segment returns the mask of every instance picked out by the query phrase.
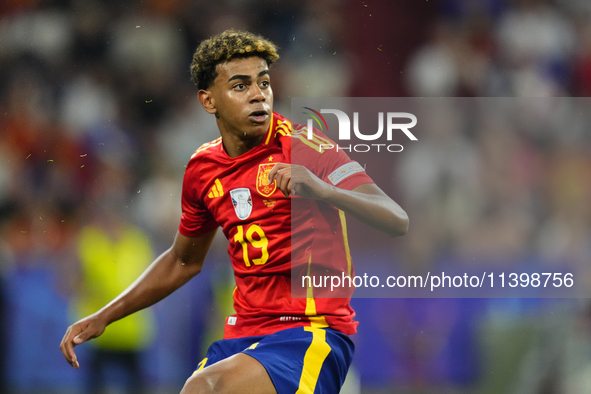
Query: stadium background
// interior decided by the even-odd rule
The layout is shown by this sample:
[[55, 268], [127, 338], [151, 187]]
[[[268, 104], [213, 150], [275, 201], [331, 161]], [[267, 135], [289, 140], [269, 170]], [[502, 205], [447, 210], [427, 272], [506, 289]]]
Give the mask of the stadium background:
[[[66, 328], [74, 319], [77, 303], [84, 291], [82, 229], [91, 224], [112, 230], [134, 224], [145, 241], [146, 254], [159, 254], [169, 245], [178, 223], [180, 187], [184, 166], [195, 148], [217, 136], [214, 121], [200, 109], [188, 72], [191, 55], [199, 40], [227, 28], [244, 28], [264, 35], [280, 45], [282, 58], [272, 69], [277, 111], [287, 113], [292, 96], [587, 96], [591, 91], [591, 4], [585, 0], [295, 1], [229, 0], [214, 2], [182, 0], [161, 1], [5, 0], [0, 5], [0, 354], [0, 393], [82, 393], [90, 345], [77, 348], [82, 368], [75, 372], [63, 359], [57, 347]], [[474, 248], [494, 259], [516, 260], [538, 255], [590, 261], [591, 191], [590, 133], [521, 134], [492, 132], [483, 127], [466, 134], [431, 136], [423, 143], [447, 147], [439, 157], [423, 156], [430, 164], [446, 169], [433, 174], [410, 170], [403, 156], [376, 176], [393, 183], [394, 197], [408, 211], [412, 223], [434, 223], [425, 234], [415, 230], [393, 244], [403, 260], [424, 264]], [[416, 300], [360, 299], [353, 302], [361, 322], [355, 366], [357, 380], [350, 390], [365, 393], [582, 393], [591, 392], [591, 311], [583, 300]], [[142, 372], [154, 393], [176, 392], [204, 353], [204, 346], [218, 335], [229, 303], [224, 291], [232, 285], [223, 238], [213, 246], [204, 273], [152, 310], [152, 341], [140, 348]], [[470, 208], [469, 228], [457, 225], [463, 207]], [[466, 165], [488, 169], [466, 182]], [[362, 267], [371, 249], [356, 251], [356, 267]], [[485, 195], [488, 204], [470, 204]], [[351, 226], [352, 237], [363, 228]], [[123, 378], [115, 370], [114, 384]], [[461, 153], [450, 147], [460, 143]]]

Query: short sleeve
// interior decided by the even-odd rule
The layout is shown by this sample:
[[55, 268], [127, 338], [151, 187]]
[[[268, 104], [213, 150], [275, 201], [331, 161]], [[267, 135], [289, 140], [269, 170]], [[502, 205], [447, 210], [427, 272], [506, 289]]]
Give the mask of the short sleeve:
[[321, 179], [329, 184], [342, 189], [351, 190], [362, 184], [369, 183], [375, 183], [367, 174], [362, 166], [358, 162], [351, 160], [345, 152], [341, 150], [332, 149], [324, 152], [316, 163], [318, 167], [312, 170], [321, 176]]
[[366, 174], [365, 170], [358, 162], [351, 160], [347, 154], [341, 149], [336, 149], [337, 144], [331, 140], [318, 130], [314, 128], [314, 140], [307, 140], [304, 133], [292, 139], [292, 164], [298, 164], [303, 165], [325, 182], [336, 187], [348, 190], [352, 190], [362, 184], [375, 182]]
[[198, 184], [196, 171], [188, 167], [184, 176], [182, 192], [182, 199], [181, 203], [182, 211], [181, 219], [179, 227], [179, 232], [183, 235], [189, 237], [195, 237], [213, 230], [219, 226], [203, 202], [198, 196], [197, 188]]

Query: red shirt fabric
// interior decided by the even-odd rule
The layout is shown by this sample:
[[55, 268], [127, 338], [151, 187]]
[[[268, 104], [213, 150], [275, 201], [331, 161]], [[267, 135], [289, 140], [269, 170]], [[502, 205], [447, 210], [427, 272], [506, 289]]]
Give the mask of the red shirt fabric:
[[304, 288], [296, 295], [302, 298], [292, 298], [292, 271], [298, 275], [314, 274], [320, 272], [343, 272], [347, 275], [353, 275], [353, 269], [346, 241], [346, 223], [342, 212], [326, 203], [294, 196], [285, 198], [274, 182], [269, 185], [268, 174], [276, 163], [302, 164], [325, 182], [347, 190], [372, 181], [356, 162], [352, 162], [342, 150], [330, 149], [320, 151], [319, 144], [332, 144], [322, 133], [314, 128], [314, 138], [309, 141], [302, 125], [293, 125], [278, 113], [273, 113], [269, 130], [259, 145], [236, 158], [229, 157], [220, 138], [201, 146], [190, 159], [184, 176], [182, 198], [182, 214], [179, 232], [188, 237], [198, 236], [220, 226], [229, 242], [228, 251], [235, 275], [236, 287], [233, 293], [235, 314], [227, 318], [224, 335], [226, 339], [270, 334], [283, 329], [301, 326], [330, 327], [346, 334], [355, 334], [357, 323], [353, 319], [355, 313], [349, 304], [351, 291], [340, 298], [323, 298], [321, 294], [329, 294], [326, 288]]

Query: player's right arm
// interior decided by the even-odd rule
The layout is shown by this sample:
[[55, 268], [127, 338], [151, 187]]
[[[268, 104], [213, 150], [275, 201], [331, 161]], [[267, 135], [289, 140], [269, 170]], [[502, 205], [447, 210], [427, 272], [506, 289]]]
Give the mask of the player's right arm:
[[75, 368], [80, 368], [74, 351], [74, 347], [90, 339], [100, 336], [108, 325], [122, 318], [147, 307], [161, 300], [182, 286], [201, 271], [208, 250], [215, 236], [216, 230], [212, 230], [196, 237], [187, 237], [177, 232], [172, 246], [155, 260], [137, 280], [112, 301], [100, 310], [93, 314], [80, 320], [69, 327], [60, 345], [60, 349], [68, 362]]

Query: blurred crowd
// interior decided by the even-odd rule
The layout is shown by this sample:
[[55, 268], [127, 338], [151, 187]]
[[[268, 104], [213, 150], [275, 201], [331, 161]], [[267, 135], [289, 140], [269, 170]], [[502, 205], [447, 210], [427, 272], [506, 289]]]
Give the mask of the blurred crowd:
[[439, 15], [430, 27], [430, 39], [413, 56], [408, 66], [408, 86], [412, 96], [492, 96], [503, 97], [588, 96], [591, 92], [591, 26], [590, 21], [591, 5], [585, 0], [516, 0], [512, 1], [496, 0], [442, 0]]
[[[0, 313], [0, 392], [79, 392], [87, 382], [88, 369], [77, 374], [62, 359], [57, 346], [68, 324], [85, 312], [84, 301], [109, 296], [120, 287], [100, 288], [101, 279], [111, 274], [123, 289], [134, 274], [170, 245], [180, 217], [180, 187], [185, 165], [195, 149], [219, 135], [213, 118], [201, 109], [188, 70], [193, 51], [201, 40], [227, 28], [248, 29], [272, 39], [280, 48], [281, 59], [272, 69], [276, 111], [289, 115], [289, 98], [311, 96], [587, 96], [591, 91], [591, 3], [585, 0], [441, 0], [418, 5], [416, 1], [312, 1], [230, 0], [218, 1], [7, 0], [0, 3]], [[411, 218], [411, 232], [396, 244], [407, 264], [431, 264], [443, 258], [464, 258], [479, 253], [493, 260], [533, 258], [588, 260], [591, 255], [591, 134], [585, 114], [588, 102], [583, 99], [567, 107], [529, 106], [509, 125], [482, 119], [476, 125], [463, 123], [452, 108], [441, 107], [431, 134], [420, 137], [416, 148], [400, 155], [384, 177]], [[589, 391], [589, 384], [580, 376], [591, 368], [591, 359], [576, 350], [589, 345], [589, 315], [574, 313], [580, 309], [533, 302], [488, 300], [483, 302], [355, 300], [368, 329], [358, 335], [360, 379], [365, 392], [403, 388], [414, 394], [438, 389], [461, 393], [480, 387], [484, 392], [579, 393]], [[202, 355], [202, 343], [219, 334], [212, 321], [223, 319], [228, 300], [221, 295], [230, 284], [224, 239], [218, 239], [211, 253], [210, 268], [184, 289], [123, 332], [146, 339], [123, 347], [131, 356], [123, 364], [141, 363], [145, 377], [163, 392], [182, 383]], [[552, 350], [541, 346], [556, 322], [545, 324], [539, 316], [546, 307], [569, 324], [561, 332], [575, 333], [569, 343], [558, 337]], [[126, 270], [118, 262], [92, 262], [93, 248], [128, 261], [134, 250], [145, 257]], [[120, 345], [97, 343], [86, 359], [109, 360], [109, 352]], [[565, 382], [556, 376], [577, 376], [549, 391], [544, 379]], [[505, 365], [513, 366], [493, 380], [486, 369]], [[366, 350], [375, 346], [389, 352], [376, 361]], [[375, 321], [384, 309], [392, 310], [388, 325]], [[559, 355], [568, 361], [557, 366], [542, 359]], [[521, 349], [509, 364], [502, 351]], [[563, 110], [557, 125], [547, 113]], [[382, 338], [386, 346], [371, 341], [372, 336]]]

